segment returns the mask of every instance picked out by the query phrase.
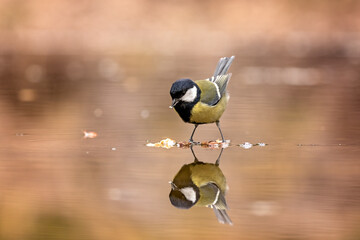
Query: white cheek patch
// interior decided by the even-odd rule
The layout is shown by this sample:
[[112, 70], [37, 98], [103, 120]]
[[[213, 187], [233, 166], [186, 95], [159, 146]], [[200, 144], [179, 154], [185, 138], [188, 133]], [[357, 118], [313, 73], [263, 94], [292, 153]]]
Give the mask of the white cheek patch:
[[188, 187], [180, 189], [180, 191], [183, 195], [184, 193], [185, 198], [190, 201], [194, 203], [196, 200], [196, 194], [195, 190], [191, 187]]
[[197, 90], [196, 86], [191, 87], [193, 88], [188, 89], [184, 96], [183, 95], [180, 99], [185, 102], [193, 102], [197, 96]]

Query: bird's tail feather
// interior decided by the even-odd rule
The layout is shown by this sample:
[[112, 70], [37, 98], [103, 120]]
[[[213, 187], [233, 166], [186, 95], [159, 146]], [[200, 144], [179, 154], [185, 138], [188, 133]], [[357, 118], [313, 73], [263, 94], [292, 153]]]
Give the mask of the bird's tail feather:
[[213, 76], [215, 76], [215, 77], [219, 75], [225, 75], [230, 67], [235, 57], [236, 56], [232, 56], [230, 57], [226, 57], [220, 58], [220, 59], [218, 63]]
[[233, 225], [233, 224], [225, 209], [221, 210], [222, 209], [218, 209], [215, 207], [213, 207], [213, 209], [217, 218], [220, 223], [225, 224]]

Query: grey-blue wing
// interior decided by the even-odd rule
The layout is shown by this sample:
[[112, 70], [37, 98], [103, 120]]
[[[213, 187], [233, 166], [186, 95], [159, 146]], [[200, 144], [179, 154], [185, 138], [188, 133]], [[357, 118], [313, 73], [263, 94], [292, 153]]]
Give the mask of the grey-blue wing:
[[208, 206], [213, 209], [216, 216], [219, 222], [224, 224], [228, 224], [232, 225], [232, 222], [226, 211], [228, 208], [225, 198], [224, 193], [222, 193], [218, 186], [214, 183], [211, 182], [205, 185], [206, 186], [201, 187], [201, 191], [205, 194], [205, 191], [207, 196], [211, 196], [211, 195], [215, 197], [215, 202]]
[[232, 75], [230, 72], [229, 74], [223, 75], [221, 75], [217, 76], [214, 82], [216, 83], [219, 88], [219, 92], [222, 97], [224, 93], [225, 94], [227, 87], [229, 81]]
[[203, 189], [207, 188], [207, 191], [209, 191], [213, 192], [216, 196], [216, 201], [211, 205], [214, 206], [218, 209], [226, 209], [228, 208], [227, 205], [224, 195], [219, 188], [215, 183], [210, 182], [204, 186], [202, 186]]

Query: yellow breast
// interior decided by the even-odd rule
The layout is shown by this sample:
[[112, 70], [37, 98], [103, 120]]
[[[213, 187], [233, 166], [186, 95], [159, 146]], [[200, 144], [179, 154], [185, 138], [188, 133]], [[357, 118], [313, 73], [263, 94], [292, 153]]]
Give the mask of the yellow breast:
[[215, 106], [210, 106], [201, 102], [199, 102], [195, 105], [191, 111], [190, 122], [193, 123], [203, 124], [204, 123], [212, 123], [218, 121], [222, 115], [226, 108], [229, 98], [228, 94], [225, 94]]

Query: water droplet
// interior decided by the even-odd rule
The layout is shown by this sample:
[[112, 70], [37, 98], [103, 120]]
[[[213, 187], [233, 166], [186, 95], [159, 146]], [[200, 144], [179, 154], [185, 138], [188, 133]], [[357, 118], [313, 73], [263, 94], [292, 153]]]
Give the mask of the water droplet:
[[73, 81], [75, 81], [81, 79], [84, 75], [84, 68], [82, 64], [80, 62], [72, 61], [66, 67], [66, 73], [69, 79]]
[[94, 114], [96, 117], [100, 117], [104, 114], [103, 113], [102, 109], [98, 108], [94, 110]]
[[21, 89], [18, 93], [18, 99], [23, 102], [30, 102], [35, 100], [36, 96], [35, 91], [32, 89]]
[[150, 114], [148, 110], [142, 110], [140, 114], [141, 118], [146, 119], [148, 118]]
[[44, 75], [44, 70], [42, 66], [38, 65], [31, 65], [25, 69], [25, 75], [28, 81], [33, 83], [37, 83], [41, 81]]
[[108, 189], [108, 197], [110, 200], [117, 201], [121, 200], [122, 196], [122, 191], [120, 189], [116, 188], [112, 188]]
[[256, 215], [257, 216], [270, 216], [275, 214], [277, 209], [277, 205], [273, 202], [267, 201], [257, 201], [252, 204], [251, 209], [252, 214]]
[[119, 73], [119, 67], [118, 63], [111, 59], [107, 58], [100, 60], [98, 67], [98, 71], [100, 76], [107, 79], [107, 80], [114, 81], [118, 81], [119, 79], [118, 75]]

